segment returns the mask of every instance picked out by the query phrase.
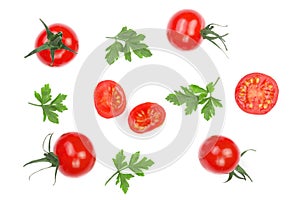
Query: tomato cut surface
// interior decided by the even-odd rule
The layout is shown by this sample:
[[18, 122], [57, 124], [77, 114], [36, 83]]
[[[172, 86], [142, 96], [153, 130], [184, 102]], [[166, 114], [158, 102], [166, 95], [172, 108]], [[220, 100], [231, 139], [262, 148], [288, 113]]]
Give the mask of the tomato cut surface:
[[163, 107], [156, 103], [147, 102], [142, 104], [141, 104], [133, 108], [130, 113], [128, 119], [129, 126], [131, 129], [133, 131], [140, 134], [143, 133], [150, 131], [162, 125], [165, 119], [166, 115], [166, 113]]
[[90, 140], [84, 135], [80, 133], [74, 132], [70, 132], [62, 135], [56, 142], [54, 146], [54, 154], [58, 157], [59, 163], [59, 171], [63, 174], [67, 176], [76, 177], [83, 175], [89, 172], [93, 167], [96, 159], [94, 149], [92, 144]]
[[228, 138], [221, 136], [211, 136], [204, 141], [199, 150], [198, 157], [201, 164], [206, 170], [216, 173], [219, 173], [224, 174], [229, 173], [235, 169], [239, 162], [240, 158], [240, 153], [239, 149], [235, 143], [231, 140]]
[[273, 108], [277, 102], [279, 90], [276, 81], [271, 77], [265, 74], [259, 73], [252, 73], [248, 74], [241, 79], [237, 85], [235, 91], [235, 98], [236, 102], [241, 109], [246, 112], [252, 114], [265, 114], [269, 112]]
[[117, 83], [111, 80], [106, 80], [99, 82], [94, 91], [94, 101], [96, 109], [99, 115], [105, 118], [110, 118], [118, 116], [124, 112], [126, 105], [126, 98], [125, 93], [122, 87]]
[[190, 50], [196, 48], [202, 42], [203, 38], [201, 35], [201, 31], [205, 26], [205, 22], [203, 17], [197, 12], [193, 10], [186, 9], [178, 12], [173, 15], [169, 21], [167, 34], [168, 39], [172, 45], [180, 49], [185, 50]]

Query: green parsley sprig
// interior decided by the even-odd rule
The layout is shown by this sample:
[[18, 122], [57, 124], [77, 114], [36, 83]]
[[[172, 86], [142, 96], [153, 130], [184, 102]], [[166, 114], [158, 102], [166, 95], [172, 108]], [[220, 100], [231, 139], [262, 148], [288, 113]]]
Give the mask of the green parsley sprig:
[[34, 106], [42, 107], [43, 113], [43, 121], [46, 121], [47, 118], [50, 122], [58, 124], [59, 123], [58, 114], [55, 112], [62, 112], [69, 109], [62, 103], [65, 99], [66, 99], [67, 95], [61, 93], [57, 95], [55, 99], [52, 100], [51, 89], [49, 85], [50, 84], [45, 84], [44, 87], [41, 88], [41, 93], [38, 93], [36, 90], [34, 93], [35, 98], [42, 104], [29, 103], [31, 102], [27, 103]]
[[113, 44], [106, 48], [106, 54], [105, 58], [109, 65], [113, 64], [118, 59], [120, 55], [119, 54], [124, 52], [125, 60], [131, 62], [132, 58], [131, 56], [132, 52], [140, 58], [147, 57], [151, 57], [152, 55], [151, 51], [148, 49], [148, 45], [147, 44], [141, 42], [145, 39], [145, 35], [141, 34], [137, 34], [137, 32], [131, 29], [128, 29], [125, 25], [122, 29], [115, 37], [107, 37], [107, 38], [116, 40]]
[[140, 154], [140, 152], [135, 152], [137, 153], [132, 154], [129, 162], [125, 161], [126, 157], [123, 150], [120, 151], [120, 152], [116, 154], [116, 157], [112, 159], [115, 166], [117, 170], [106, 182], [105, 185], [107, 185], [112, 179], [114, 177], [117, 175], [116, 185], [120, 184], [120, 187], [125, 194], [127, 193], [129, 186], [128, 180], [129, 180], [134, 177], [134, 175], [129, 173], [122, 173], [124, 170], [129, 169], [136, 175], [139, 176], [144, 176], [144, 171], [142, 170], [148, 170], [154, 163], [152, 160], [145, 157], [139, 160]]
[[203, 105], [203, 106], [200, 113], [204, 115], [204, 117], [207, 121], [211, 119], [215, 114], [215, 107], [222, 107], [221, 100], [214, 98], [212, 95], [215, 89], [215, 86], [219, 80], [219, 78], [214, 82], [216, 83], [211, 82], [206, 85], [206, 88], [201, 88], [200, 86], [192, 84], [187, 87], [181, 87], [182, 91], [174, 91], [174, 93], [173, 94], [169, 94], [166, 98], [166, 100], [174, 104], [179, 106], [184, 104], [186, 105], [185, 112], [186, 115], [190, 115], [192, 112], [197, 110], [198, 106], [199, 105]]

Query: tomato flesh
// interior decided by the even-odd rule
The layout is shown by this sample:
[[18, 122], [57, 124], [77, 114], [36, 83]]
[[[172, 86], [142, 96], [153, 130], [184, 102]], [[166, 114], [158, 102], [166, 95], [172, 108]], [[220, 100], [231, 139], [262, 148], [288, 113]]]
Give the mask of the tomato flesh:
[[[52, 65], [51, 66], [52, 61], [50, 53], [50, 50], [46, 49], [48, 50], [43, 50], [37, 53], [36, 52], [37, 56], [41, 62], [49, 66], [53, 67], [57, 67], [62, 66], [70, 62], [76, 55], [75, 53], [62, 49], [55, 50], [54, 57], [54, 61]], [[79, 47], [77, 35], [75, 33], [69, 26], [62, 24], [53, 24], [48, 27], [53, 34], [57, 34], [58, 32], [62, 32], [62, 43], [74, 51], [77, 52]], [[48, 41], [47, 37], [46, 30], [43, 30], [38, 36], [35, 43], [35, 47], [38, 48], [38, 47], [43, 45], [44, 44]]]
[[201, 164], [206, 170], [216, 173], [226, 174], [229, 173], [235, 169], [239, 162], [240, 158], [240, 153], [239, 149], [235, 143], [231, 140], [228, 138], [221, 136], [211, 136], [204, 141], [199, 150], [198, 157]]
[[117, 83], [111, 80], [105, 80], [100, 82], [99, 82], [95, 89], [94, 94], [94, 101], [96, 109], [99, 115], [105, 118], [112, 118], [118, 116], [124, 112], [126, 105], [126, 100], [125, 93], [122, 87]]
[[131, 130], [135, 132], [140, 134], [151, 131], [152, 130], [162, 125], [165, 119], [166, 115], [166, 113], [164, 109], [159, 104], [148, 102], [141, 104], [133, 108], [130, 113], [128, 119], [128, 123]]
[[205, 26], [205, 22], [203, 17], [197, 12], [193, 10], [191, 10], [185, 9], [178, 12], [173, 15], [169, 21], [167, 29], [168, 29], [167, 34], [168, 39], [172, 45], [179, 49], [184, 50], [190, 50], [194, 49], [199, 46], [203, 39], [200, 32]]
[[66, 176], [77, 177], [85, 174], [89, 172], [93, 167], [96, 159], [94, 150], [93, 146], [91, 142], [85, 135], [75, 132], [70, 132], [62, 135], [56, 142], [54, 146], [54, 154], [58, 157], [59, 163], [59, 171]]
[[265, 74], [259, 73], [252, 73], [248, 74], [241, 79], [237, 85], [235, 91], [235, 99], [239, 107], [244, 111], [251, 114], [266, 114], [274, 107], [276, 103], [278, 98], [278, 94], [279, 90], [276, 82], [273, 78]]

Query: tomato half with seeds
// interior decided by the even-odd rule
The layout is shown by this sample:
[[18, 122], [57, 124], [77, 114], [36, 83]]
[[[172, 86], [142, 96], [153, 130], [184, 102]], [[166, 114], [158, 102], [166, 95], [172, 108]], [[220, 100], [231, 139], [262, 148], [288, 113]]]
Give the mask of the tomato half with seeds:
[[265, 114], [269, 112], [276, 104], [278, 99], [279, 89], [277, 84], [275, 80], [271, 77], [265, 74], [256, 72], [248, 74], [241, 79], [238, 83], [235, 90], [235, 99], [237, 104], [241, 109], [247, 113], [254, 114]]
[[126, 98], [125, 93], [121, 85], [111, 80], [105, 80], [98, 83], [94, 91], [94, 102], [97, 113], [101, 116], [105, 118], [112, 118], [120, 115], [124, 112], [126, 105]]
[[163, 107], [156, 103], [147, 102], [138, 105], [132, 109], [129, 115], [128, 119], [128, 123], [131, 130], [135, 132], [140, 134], [151, 131], [152, 130], [162, 125], [165, 119], [166, 115], [166, 113]]

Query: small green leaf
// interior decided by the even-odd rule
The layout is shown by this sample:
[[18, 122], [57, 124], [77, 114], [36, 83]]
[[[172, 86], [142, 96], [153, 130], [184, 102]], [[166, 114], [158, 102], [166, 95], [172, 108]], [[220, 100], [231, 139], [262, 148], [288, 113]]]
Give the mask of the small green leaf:
[[41, 88], [41, 103], [44, 104], [48, 103], [51, 99], [52, 98], [51, 95], [51, 89], [49, 85], [50, 84], [45, 84], [44, 87]]
[[53, 100], [52, 101], [51, 89], [49, 85], [50, 84], [45, 84], [44, 87], [41, 88], [41, 94], [35, 91], [34, 94], [35, 98], [42, 104], [40, 105], [35, 104], [31, 103], [28, 104], [32, 105], [42, 107], [43, 111], [43, 121], [46, 121], [47, 118], [50, 122], [57, 124], [59, 123], [57, 112], [56, 114], [55, 111], [62, 112], [68, 109], [67, 108], [62, 102], [66, 99], [67, 95], [63, 94], [58, 94], [56, 98]]
[[124, 193], [125, 194], [127, 193], [129, 186], [128, 180], [129, 180], [134, 177], [132, 174], [125, 174], [119, 173], [117, 177], [116, 185], [120, 183], [120, 187]]
[[116, 155], [115, 159], [113, 159], [114, 164], [117, 169], [120, 170], [121, 170], [128, 165], [126, 161], [125, 160], [126, 157], [125, 156], [123, 150], [122, 150]]
[[211, 99], [215, 107], [223, 107], [222, 103], [221, 105], [221, 100], [211, 97]]
[[182, 105], [179, 101], [176, 95], [174, 94], [169, 94], [166, 98], [166, 100], [174, 104], [175, 105]]
[[149, 51], [148, 46], [147, 44], [141, 42], [145, 39], [145, 35], [141, 34], [137, 34], [136, 31], [126, 28], [128, 27], [123, 27], [121, 31], [114, 37], [107, 37], [115, 40], [115, 41], [112, 45], [107, 48], [106, 49], [106, 54], [105, 58], [110, 65], [114, 63], [119, 58], [120, 54], [120, 53], [124, 53], [125, 60], [131, 62], [132, 58], [132, 56], [131, 58], [132, 52], [140, 58], [153, 56], [150, 50]]
[[213, 93], [214, 91], [214, 83], [212, 82], [210, 82], [206, 87], [208, 93]]
[[207, 91], [206, 90], [202, 88], [197, 85], [191, 84], [193, 85], [189, 85], [190, 90], [195, 94], [201, 93], [202, 94], [206, 94], [207, 96]]

